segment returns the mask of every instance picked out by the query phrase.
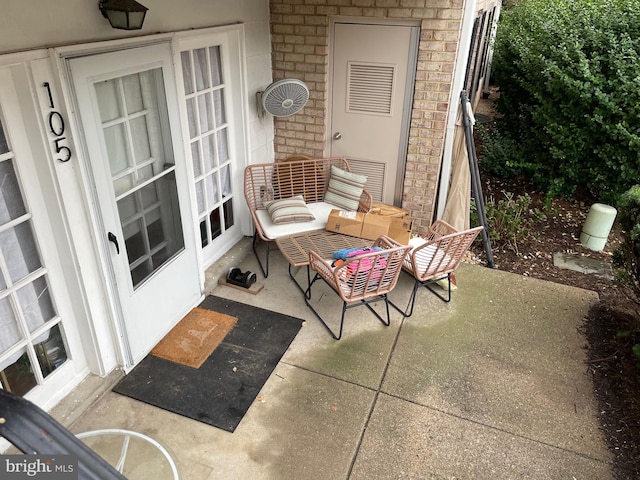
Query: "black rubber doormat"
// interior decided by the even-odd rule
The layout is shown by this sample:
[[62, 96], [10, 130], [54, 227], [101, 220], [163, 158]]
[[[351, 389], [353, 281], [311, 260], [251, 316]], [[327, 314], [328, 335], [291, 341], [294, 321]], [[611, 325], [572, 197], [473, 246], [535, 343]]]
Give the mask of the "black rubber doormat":
[[301, 327], [302, 323], [300, 319], [209, 295], [198, 307], [237, 317], [238, 321], [233, 328], [198, 369], [176, 363], [151, 355], [145, 358], [112, 389], [118, 393], [201, 422], [232, 432], [238, 425]]

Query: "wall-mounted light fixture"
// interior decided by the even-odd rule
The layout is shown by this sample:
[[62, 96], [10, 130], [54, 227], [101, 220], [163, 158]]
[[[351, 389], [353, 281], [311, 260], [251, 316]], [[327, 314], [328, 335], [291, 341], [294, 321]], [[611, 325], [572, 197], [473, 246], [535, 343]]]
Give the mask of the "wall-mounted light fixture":
[[130, 30], [137, 30], [142, 28], [145, 16], [148, 8], [133, 0], [99, 0], [99, 8], [105, 18], [109, 20], [112, 28]]

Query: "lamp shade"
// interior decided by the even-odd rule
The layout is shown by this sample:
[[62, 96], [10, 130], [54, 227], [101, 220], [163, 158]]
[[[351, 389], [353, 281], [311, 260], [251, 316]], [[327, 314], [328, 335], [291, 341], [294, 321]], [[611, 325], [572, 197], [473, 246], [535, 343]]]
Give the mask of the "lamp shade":
[[112, 28], [128, 30], [137, 30], [142, 28], [145, 16], [148, 8], [133, 0], [101, 0], [99, 6], [102, 13], [110, 22]]

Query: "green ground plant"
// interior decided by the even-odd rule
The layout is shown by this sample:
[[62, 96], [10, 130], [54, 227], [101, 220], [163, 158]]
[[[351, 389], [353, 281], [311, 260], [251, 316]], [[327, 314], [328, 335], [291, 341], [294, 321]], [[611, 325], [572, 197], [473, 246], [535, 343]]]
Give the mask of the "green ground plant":
[[640, 185], [635, 185], [621, 196], [618, 205], [618, 212], [617, 219], [623, 231], [623, 241], [619, 248], [614, 252], [613, 260], [615, 265], [620, 269], [619, 274], [621, 281], [625, 283], [632, 291], [636, 301], [640, 303]]
[[500, 90], [497, 108], [499, 115], [494, 124], [480, 129], [483, 140], [482, 167], [501, 176], [525, 175], [550, 196], [570, 195], [579, 190], [607, 203], [615, 204], [616, 199], [640, 178], [640, 0], [523, 0], [502, 13], [497, 33], [493, 63], [493, 80]]
[[[613, 263], [618, 269], [618, 280], [629, 290], [632, 299], [640, 308], [640, 185], [635, 185], [621, 196], [618, 205], [618, 213], [617, 220], [622, 228], [623, 240], [621, 244], [615, 251], [613, 257]], [[640, 344], [634, 344], [631, 349], [640, 362]], [[640, 333], [640, 319], [636, 315], [635, 331]]]
[[[541, 219], [545, 214], [539, 209], [531, 207], [532, 199], [529, 194], [517, 195], [502, 190], [503, 198], [497, 200], [492, 196], [485, 201], [485, 211], [490, 233], [490, 239], [493, 245], [498, 248], [509, 248], [519, 255], [518, 245], [527, 239], [536, 238], [536, 234], [531, 227], [533, 218]], [[471, 222], [475, 225], [479, 223], [475, 201], [471, 201]]]

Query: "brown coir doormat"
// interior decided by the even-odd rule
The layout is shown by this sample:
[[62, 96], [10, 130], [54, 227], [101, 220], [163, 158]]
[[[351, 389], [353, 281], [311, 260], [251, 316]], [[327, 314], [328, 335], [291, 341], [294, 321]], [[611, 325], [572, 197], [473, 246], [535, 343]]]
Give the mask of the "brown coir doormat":
[[236, 323], [237, 318], [224, 314], [201, 308], [194, 308], [152, 349], [151, 354], [158, 357], [197, 369], [210, 355]]

